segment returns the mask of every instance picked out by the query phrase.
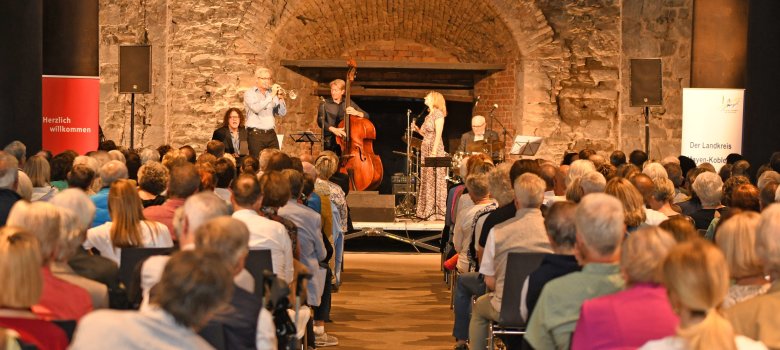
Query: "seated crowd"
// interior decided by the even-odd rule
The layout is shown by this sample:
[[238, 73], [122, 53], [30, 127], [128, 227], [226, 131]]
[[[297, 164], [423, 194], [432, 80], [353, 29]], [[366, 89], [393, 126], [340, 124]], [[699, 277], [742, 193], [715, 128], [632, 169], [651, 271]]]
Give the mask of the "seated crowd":
[[[617, 150], [607, 158], [587, 149], [564, 155], [562, 163], [523, 159], [494, 166], [489, 158], [478, 155], [464, 159], [459, 171], [464, 183], [449, 189], [445, 226], [444, 268], [452, 275], [455, 349], [486, 349], [492, 328], [515, 318], [522, 321], [511, 325], [525, 334], [498, 336], [509, 349], [780, 349], [780, 306], [776, 279], [780, 270], [780, 205], [771, 203], [780, 200], [780, 152], [774, 154], [768, 163], [758, 168], [754, 178], [749, 163], [736, 153], [728, 157], [728, 163], [718, 173], [710, 163], [698, 164], [683, 156], [650, 161], [643, 151], [634, 151], [628, 156]], [[507, 267], [511, 255], [524, 261], [530, 272], [517, 271]], [[505, 294], [506, 285], [522, 285]]]
[[[311, 349], [339, 344], [337, 338], [325, 332], [325, 322], [330, 320], [331, 293], [338, 287], [343, 250], [343, 237], [348, 217], [343, 179], [336, 175], [338, 157], [331, 152], [324, 152], [315, 160], [292, 157], [276, 149], [265, 149], [257, 160], [248, 156], [237, 159], [225, 152], [221, 141], [208, 142], [205, 153], [197, 155], [193, 147], [121, 150], [110, 141], [100, 144], [100, 149], [81, 156], [70, 150], [53, 156], [45, 150], [28, 158], [25, 145], [16, 140], [0, 152], [0, 277], [5, 287], [0, 292], [0, 348], [49, 349], [165, 348], [278, 349], [299, 345]], [[271, 259], [266, 272], [260, 268], [264, 254]]]
[[[339, 340], [324, 331], [330, 316], [331, 296], [341, 281], [344, 234], [348, 227], [347, 180], [337, 172], [338, 158], [333, 152], [322, 152], [316, 159], [292, 157], [277, 150], [264, 150], [258, 159], [247, 156], [235, 159], [220, 141], [210, 141], [199, 156], [193, 147], [121, 150], [110, 142], [83, 156], [69, 150], [55, 156], [43, 151], [27, 159], [25, 146], [16, 140], [0, 152], [0, 278], [7, 287], [0, 292], [0, 346], [46, 349], [173, 348], [278, 349], [300, 341], [308, 349], [337, 345]], [[453, 291], [455, 349], [486, 349], [491, 325], [515, 313], [525, 324], [523, 337], [502, 337], [506, 348], [561, 349], [753, 349], [780, 348], [780, 326], [777, 279], [780, 272], [780, 204], [780, 152], [759, 168], [753, 182], [749, 163], [734, 154], [720, 171], [682, 156], [653, 161], [640, 151], [613, 153], [607, 158], [589, 149], [564, 155], [562, 163], [525, 159], [494, 165], [489, 157], [477, 154], [463, 160], [460, 171], [464, 183], [449, 188], [443, 242], [447, 244], [444, 267], [457, 276]], [[506, 266], [517, 253], [540, 257], [528, 272], [521, 273]], [[251, 257], [258, 251], [268, 251], [272, 271], [257, 275]], [[131, 267], [129, 257], [145, 250], [156, 254]], [[518, 307], [506, 312], [501, 305], [515, 300]], [[503, 293], [512, 285], [521, 285], [517, 293]]]

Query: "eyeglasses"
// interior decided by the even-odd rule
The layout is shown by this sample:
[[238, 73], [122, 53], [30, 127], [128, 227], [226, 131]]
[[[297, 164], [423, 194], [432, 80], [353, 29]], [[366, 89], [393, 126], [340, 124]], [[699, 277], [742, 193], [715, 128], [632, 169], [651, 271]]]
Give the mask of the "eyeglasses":
[[263, 80], [270, 80], [273, 78], [269, 77], [258, 77], [258, 79]]
[[477, 125], [472, 124], [472, 128], [483, 127], [487, 124], [483, 124]]

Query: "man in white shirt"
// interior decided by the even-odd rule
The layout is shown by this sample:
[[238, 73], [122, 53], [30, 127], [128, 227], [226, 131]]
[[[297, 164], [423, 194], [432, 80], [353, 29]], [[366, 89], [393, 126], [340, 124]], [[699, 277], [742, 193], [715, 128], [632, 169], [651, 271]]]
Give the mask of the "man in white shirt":
[[249, 229], [250, 234], [249, 243], [249, 249], [270, 249], [271, 253], [274, 273], [289, 284], [293, 281], [293, 265], [292, 244], [285, 228], [282, 224], [263, 217], [258, 214], [262, 201], [259, 182], [254, 175], [242, 174], [231, 184], [232, 195], [231, 200], [234, 210], [232, 217], [244, 222]]

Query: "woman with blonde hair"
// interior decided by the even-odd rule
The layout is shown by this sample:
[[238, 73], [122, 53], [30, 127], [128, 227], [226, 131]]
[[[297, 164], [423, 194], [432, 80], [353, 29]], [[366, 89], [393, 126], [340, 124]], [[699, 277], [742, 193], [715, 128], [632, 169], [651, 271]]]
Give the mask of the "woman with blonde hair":
[[680, 215], [680, 213], [674, 210], [672, 206], [672, 202], [675, 196], [675, 187], [670, 179], [663, 177], [659, 177], [657, 178], [653, 178], [653, 192], [648, 198], [648, 203], [652, 209], [657, 211], [669, 217]]
[[42, 156], [36, 155], [31, 157], [25, 162], [23, 170], [28, 177], [29, 177], [33, 187], [31, 201], [47, 201], [54, 197], [58, 191], [58, 189], [50, 185], [50, 178], [51, 170], [49, 162]]
[[0, 328], [7, 328], [18, 332], [20, 340], [34, 345], [39, 349], [65, 349], [68, 345], [68, 340], [62, 329], [52, 323], [40, 319], [31, 311], [31, 307], [37, 303], [42, 294], [43, 286], [43, 279], [40, 269], [42, 258], [38, 241], [35, 236], [18, 227], [7, 226], [0, 228], [0, 279], [6, 287], [0, 290]]
[[764, 274], [764, 266], [760, 261], [755, 250], [756, 240], [756, 230], [760, 220], [760, 215], [755, 212], [747, 211], [736, 214], [724, 221], [719, 225], [715, 239], [716, 243], [725, 255], [731, 277], [735, 283], [729, 287], [729, 292], [721, 308], [728, 308], [740, 302], [765, 293], [771, 287]]
[[686, 349], [695, 350], [716, 349], [739, 350], [754, 349], [767, 349], [763, 344], [740, 335], [736, 335], [730, 323], [721, 315], [717, 309], [727, 295], [729, 286], [728, 266], [724, 257], [719, 249], [707, 241], [700, 239], [683, 243], [672, 248], [670, 252], [661, 265], [662, 280], [667, 289], [670, 303], [681, 320], [675, 336], [671, 336], [649, 342], [640, 348], [644, 350], [665, 349]]
[[[446, 173], [447, 169], [442, 167], [423, 167], [421, 171], [421, 178], [417, 206], [417, 217], [427, 220], [444, 220], [447, 192]], [[413, 122], [412, 129], [423, 136], [421, 148], [421, 159], [446, 155], [442, 139], [442, 134], [447, 113], [445, 100], [442, 94], [433, 90], [425, 96], [424, 102], [430, 111], [421, 127], [417, 127]]]
[[605, 189], [605, 193], [609, 194], [619, 199], [624, 209], [625, 221], [628, 232], [632, 232], [645, 222], [646, 218], [645, 208], [642, 195], [634, 186], [630, 181], [624, 178], [616, 177], [609, 181]]
[[621, 269], [628, 288], [623, 291], [585, 301], [581, 310], [572, 341], [572, 349], [599, 348], [635, 348], [650, 340], [674, 334], [676, 325], [679, 321], [669, 304], [666, 290], [660, 285], [659, 266], [676, 242], [669, 233], [657, 227], [642, 227], [623, 242], [620, 261]]
[[121, 260], [121, 249], [136, 247], [172, 247], [173, 243], [168, 229], [164, 224], [153, 221], [145, 220], [141, 200], [137, 193], [135, 186], [128, 180], [116, 180], [110, 187], [108, 198], [109, 213], [111, 221], [87, 230], [87, 238], [83, 245], [85, 249], [95, 248], [105, 257], [112, 260], [119, 265]]

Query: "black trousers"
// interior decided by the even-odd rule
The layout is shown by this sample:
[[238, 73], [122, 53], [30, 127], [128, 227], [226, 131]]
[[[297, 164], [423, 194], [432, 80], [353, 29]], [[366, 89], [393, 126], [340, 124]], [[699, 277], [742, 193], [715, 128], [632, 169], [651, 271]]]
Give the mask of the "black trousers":
[[255, 128], [247, 128], [247, 137], [249, 153], [253, 158], [258, 158], [261, 151], [266, 148], [273, 148], [280, 149], [277, 136], [274, 129], [267, 130], [263, 130]]

